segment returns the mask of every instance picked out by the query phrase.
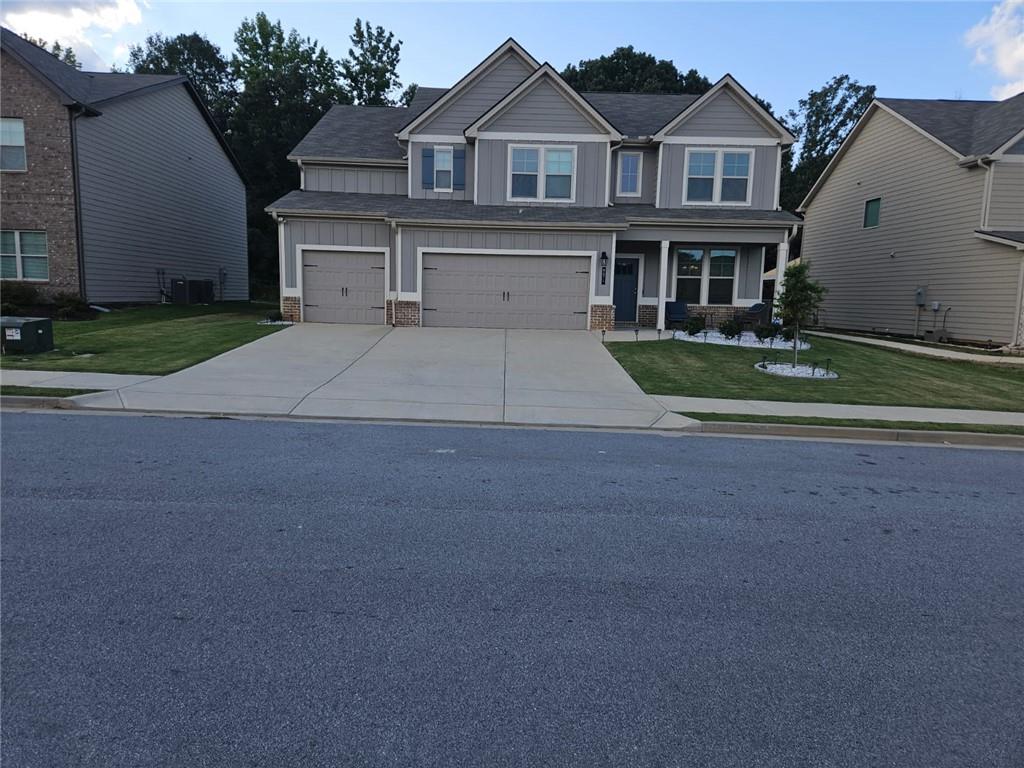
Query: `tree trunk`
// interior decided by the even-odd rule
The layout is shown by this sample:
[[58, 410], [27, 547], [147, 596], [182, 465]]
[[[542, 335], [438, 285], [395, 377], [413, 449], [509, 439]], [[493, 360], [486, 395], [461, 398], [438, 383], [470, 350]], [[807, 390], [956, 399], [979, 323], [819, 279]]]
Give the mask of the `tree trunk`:
[[794, 325], [794, 338], [793, 336], [794, 357], [793, 368], [795, 369], [798, 363], [799, 333], [799, 324], [797, 321]]

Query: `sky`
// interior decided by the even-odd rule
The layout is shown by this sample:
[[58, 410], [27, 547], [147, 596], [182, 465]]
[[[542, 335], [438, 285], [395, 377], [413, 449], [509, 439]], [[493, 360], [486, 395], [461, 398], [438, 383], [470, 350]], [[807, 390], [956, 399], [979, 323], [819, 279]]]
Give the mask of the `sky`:
[[403, 84], [450, 86], [508, 37], [515, 37], [534, 57], [561, 70], [567, 64], [609, 53], [617, 46], [628, 45], [672, 61], [682, 70], [695, 68], [714, 81], [728, 71], [750, 90], [771, 102], [778, 114], [795, 107], [800, 98], [838, 74], [847, 74], [864, 84], [876, 84], [880, 97], [980, 99], [1005, 98], [1024, 91], [1024, 0], [973, 2], [688, 2], [350, 3], [305, 0], [292, 2], [169, 2], [162, 0], [4, 0], [0, 14], [3, 24], [15, 31], [72, 46], [88, 69], [103, 71], [126, 62], [128, 48], [156, 31], [166, 35], [198, 31], [230, 53], [238, 22], [261, 11], [323, 44], [334, 58], [345, 57], [354, 20], [359, 16], [392, 31], [403, 41], [399, 71]]

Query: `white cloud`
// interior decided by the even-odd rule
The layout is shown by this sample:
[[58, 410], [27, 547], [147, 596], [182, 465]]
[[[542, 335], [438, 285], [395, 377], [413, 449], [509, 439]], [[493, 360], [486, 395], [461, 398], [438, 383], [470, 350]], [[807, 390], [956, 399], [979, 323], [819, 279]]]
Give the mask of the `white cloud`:
[[994, 7], [988, 17], [971, 28], [965, 36], [965, 43], [974, 49], [974, 63], [991, 66], [1000, 78], [1006, 81], [991, 88], [992, 96], [997, 99], [1005, 99], [1024, 91], [1024, 0], [1004, 0]]
[[139, 25], [142, 20], [142, 12], [135, 0], [15, 0], [5, 0], [1, 17], [4, 25], [21, 34], [74, 48], [85, 69], [106, 69], [107, 65], [97, 53], [91, 41], [118, 31], [126, 26]]

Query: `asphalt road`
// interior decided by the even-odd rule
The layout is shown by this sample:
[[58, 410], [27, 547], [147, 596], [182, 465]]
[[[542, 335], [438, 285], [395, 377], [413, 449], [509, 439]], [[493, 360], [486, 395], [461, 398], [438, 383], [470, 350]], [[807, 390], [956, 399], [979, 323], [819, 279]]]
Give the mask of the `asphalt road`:
[[2, 416], [2, 755], [4, 768], [58, 766], [822, 766], [1021, 766], [1024, 759], [1024, 453], [933, 448], [522, 430], [251, 422], [40, 413]]

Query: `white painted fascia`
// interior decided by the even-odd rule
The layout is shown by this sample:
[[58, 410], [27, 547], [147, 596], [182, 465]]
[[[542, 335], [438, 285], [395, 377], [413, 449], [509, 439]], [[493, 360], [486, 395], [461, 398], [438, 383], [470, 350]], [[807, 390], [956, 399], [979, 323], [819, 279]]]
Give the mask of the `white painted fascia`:
[[664, 144], [711, 145], [726, 144], [748, 146], [773, 146], [782, 144], [781, 139], [764, 137], [737, 137], [715, 136], [669, 136], [659, 140]]
[[[993, 156], [997, 156], [1001, 159], [1005, 159], [1004, 154], [1013, 146], [1020, 141], [1024, 140], [1024, 130], [1022, 130], [1016, 134], [992, 153]], [[1024, 158], [1024, 154], [1020, 157]]]
[[571, 143], [611, 143], [612, 139], [608, 135], [600, 134], [565, 134], [545, 132], [511, 132], [481, 131], [472, 138], [483, 140], [530, 141], [562, 142]]
[[437, 134], [412, 134], [409, 140], [412, 143], [443, 144], [465, 144], [466, 140], [463, 135], [455, 134], [451, 135]]

